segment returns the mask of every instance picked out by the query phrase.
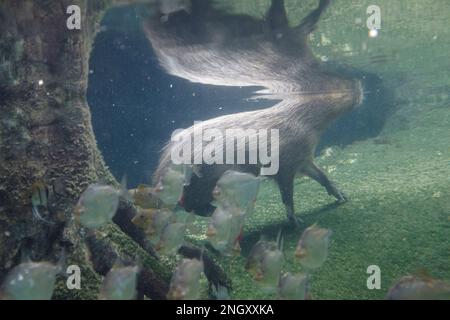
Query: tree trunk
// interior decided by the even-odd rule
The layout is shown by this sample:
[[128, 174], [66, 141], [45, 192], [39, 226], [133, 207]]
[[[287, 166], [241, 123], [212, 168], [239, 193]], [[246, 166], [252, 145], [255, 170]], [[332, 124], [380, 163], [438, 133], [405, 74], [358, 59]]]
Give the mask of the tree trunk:
[[[67, 299], [84, 298], [96, 298], [101, 278], [110, 268], [118, 256], [138, 256], [144, 267], [139, 284], [140, 296], [144, 294], [153, 299], [164, 299], [166, 294], [170, 275], [167, 267], [154, 257], [152, 248], [141, 231], [128, 221], [134, 213], [134, 207], [123, 200], [113, 223], [99, 230], [83, 233], [73, 219], [73, 209], [82, 191], [90, 184], [100, 180], [113, 184], [118, 184], [108, 170], [97, 147], [91, 124], [90, 113], [86, 98], [89, 57], [97, 26], [103, 14], [109, 7], [135, 1], [41, 0], [2, 0], [0, 4], [0, 230], [0, 284], [11, 268], [20, 262], [21, 253], [26, 249], [31, 255], [32, 260], [45, 260], [56, 261], [64, 250], [67, 265], [78, 264], [82, 272], [82, 290], [67, 290], [64, 279], [59, 281], [54, 297]], [[32, 185], [41, 179], [50, 188], [48, 209], [41, 209], [41, 213], [51, 224], [35, 219], [32, 214], [30, 199]], [[65, 12], [70, 5], [78, 5], [81, 9], [81, 30], [68, 30], [66, 23], [70, 15]]]

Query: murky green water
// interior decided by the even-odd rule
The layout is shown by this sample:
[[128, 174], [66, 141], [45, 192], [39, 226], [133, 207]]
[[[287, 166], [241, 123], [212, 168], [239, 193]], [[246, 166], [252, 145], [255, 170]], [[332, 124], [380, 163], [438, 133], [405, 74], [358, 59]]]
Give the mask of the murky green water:
[[[287, 222], [284, 207], [280, 200], [278, 187], [268, 180], [264, 182], [258, 196], [255, 211], [245, 222], [240, 255], [230, 257], [218, 255], [214, 256], [233, 282], [231, 299], [276, 299], [279, 295], [262, 292], [245, 268], [246, 259], [253, 245], [262, 237], [274, 240], [281, 229], [284, 239], [282, 272], [306, 272], [294, 256], [298, 240], [305, 229], [315, 223], [332, 231], [328, 258], [322, 267], [312, 271], [311, 289], [313, 299], [384, 299], [390, 287], [403, 276], [425, 271], [433, 278], [450, 281], [450, 76], [450, 30], [448, 26], [450, 2], [446, 0], [361, 0], [335, 0], [324, 15], [316, 31], [309, 36], [309, 44], [319, 61], [358, 70], [378, 77], [391, 96], [372, 102], [370, 113], [359, 126], [360, 132], [344, 127], [327, 135], [316, 161], [351, 199], [339, 207], [318, 183], [303, 177], [296, 178], [294, 200], [297, 215], [305, 221], [297, 229]], [[106, 16], [104, 33], [99, 34], [91, 60], [90, 99], [94, 126], [101, 149], [117, 177], [130, 169], [148, 184], [151, 168], [147, 163], [156, 162], [163, 142], [168, 140], [172, 131], [181, 126], [192, 125], [193, 120], [204, 120], [257, 107], [237, 101], [234, 95], [245, 96], [247, 91], [228, 91], [208, 86], [190, 84], [161, 74], [140, 27], [139, 10], [115, 9], [114, 15]], [[271, 1], [234, 0], [218, 2], [232, 12], [248, 14], [261, 19]], [[317, 5], [317, 1], [285, 0], [290, 26], [295, 26]], [[376, 37], [369, 36], [367, 7], [377, 5], [381, 10], [381, 28]], [[190, 231], [189, 239], [202, 246], [207, 240], [206, 233], [209, 218], [196, 217], [197, 231]], [[368, 266], [379, 266], [381, 289], [368, 289]], [[166, 259], [161, 260], [174, 268], [180, 257]], [[342, 143], [332, 135], [345, 134], [352, 138]], [[116, 117], [116, 122], [106, 123], [109, 116]], [[369, 130], [382, 122], [383, 128]]]
[[[331, 156], [321, 155], [319, 162], [350, 196], [352, 201], [340, 207], [334, 207], [331, 200], [318, 184], [305, 178], [297, 178], [295, 185], [295, 202], [307, 226], [316, 223], [333, 230], [329, 259], [324, 266], [313, 273], [312, 290], [314, 299], [382, 299], [396, 280], [407, 274], [425, 270], [435, 278], [450, 279], [450, 105], [450, 79], [448, 75], [450, 68], [450, 30], [447, 26], [450, 9], [450, 1], [375, 1], [381, 8], [382, 26], [378, 37], [370, 39], [366, 25], [366, 8], [374, 1], [349, 1], [341, 0], [334, 3], [325, 15], [317, 30], [311, 37], [311, 45], [317, 56], [372, 72], [380, 76], [388, 87], [395, 91], [395, 110], [380, 134], [381, 142], [375, 139], [357, 142], [343, 149], [332, 147]], [[294, 272], [302, 269], [292, 256], [300, 233], [287, 225], [277, 188], [268, 182], [260, 193], [255, 213], [246, 225], [243, 252], [244, 256], [261, 234], [270, 234], [274, 239], [282, 227], [285, 234], [285, 259], [284, 270]], [[233, 297], [245, 299], [276, 297], [258, 292], [244, 269], [245, 258], [223, 259], [224, 267], [235, 275]], [[305, 10], [313, 7], [316, 1], [287, 1], [288, 14], [293, 25], [301, 19]], [[233, 5], [238, 11], [261, 16], [269, 1], [234, 1]], [[371, 265], [378, 265], [381, 270], [381, 290], [369, 290], [366, 285], [367, 269]]]

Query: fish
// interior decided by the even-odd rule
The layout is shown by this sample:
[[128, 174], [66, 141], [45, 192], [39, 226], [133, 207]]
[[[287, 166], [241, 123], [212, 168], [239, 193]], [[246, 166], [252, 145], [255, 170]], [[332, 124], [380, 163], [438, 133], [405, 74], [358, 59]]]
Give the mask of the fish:
[[225, 250], [228, 245], [231, 232], [232, 219], [232, 215], [229, 211], [225, 210], [221, 207], [218, 207], [214, 212], [210, 220], [206, 234], [210, 243], [216, 250], [221, 251]]
[[245, 217], [253, 211], [261, 179], [256, 177], [251, 174], [227, 170], [218, 181], [213, 191], [214, 202], [217, 206], [211, 217], [207, 232], [207, 236], [212, 246], [217, 250], [227, 255], [239, 254], [241, 249], [240, 246], [240, 241], [242, 237]]
[[166, 226], [163, 230], [160, 239], [155, 248], [160, 254], [167, 255], [172, 255], [176, 254], [178, 250], [183, 244], [186, 231], [186, 226], [184, 223], [174, 222], [176, 223], [171, 223]]
[[185, 186], [189, 185], [190, 181], [193, 171], [192, 166], [180, 165], [173, 165], [173, 164], [167, 168], [165, 172], [162, 176], [158, 181], [155, 187], [155, 195], [168, 207], [175, 207], [182, 198], [183, 190]]
[[395, 284], [391, 287], [387, 295], [386, 299], [391, 300], [450, 300], [450, 283], [442, 280], [434, 279], [426, 275], [410, 275], [403, 277]]
[[251, 274], [255, 275], [260, 272], [260, 264], [264, 254], [266, 250], [273, 250], [276, 248], [276, 244], [274, 242], [270, 242], [263, 240], [259, 240], [252, 248], [247, 258], [247, 263], [246, 261], [245, 269], [251, 273]]
[[261, 262], [261, 273], [256, 275], [258, 276], [255, 279], [261, 289], [265, 292], [269, 293], [273, 292], [277, 289], [282, 269], [283, 257], [282, 251], [278, 249], [272, 250], [268, 250], [264, 252], [263, 258]]
[[208, 238], [209, 243], [218, 251], [228, 255], [231, 254], [239, 253], [241, 248], [239, 242], [242, 236], [245, 216], [243, 212], [236, 208], [219, 206], [216, 209], [211, 217], [206, 234]]
[[310, 299], [310, 278], [308, 274], [298, 273], [300, 274], [292, 274], [288, 272], [282, 275], [279, 281], [278, 290], [279, 299], [286, 300], [303, 300]]
[[134, 224], [141, 229], [144, 230], [147, 235], [150, 235], [154, 233], [152, 225], [153, 225], [153, 218], [158, 209], [145, 209], [140, 207], [136, 207], [137, 212], [135, 216], [131, 219], [132, 223]]
[[213, 191], [213, 196], [215, 203], [228, 206], [232, 206], [244, 210], [246, 214], [251, 214], [253, 211], [259, 189], [261, 178], [256, 177], [252, 174], [228, 170], [219, 179]]
[[277, 242], [260, 240], [254, 245], [250, 252], [246, 262], [245, 269], [252, 275], [254, 280], [262, 290], [269, 293], [275, 291], [278, 286], [283, 260], [283, 256], [282, 249], [280, 245], [281, 242], [278, 238]]
[[56, 265], [46, 261], [40, 262], [33, 262], [29, 260], [22, 263], [16, 266], [9, 272], [0, 289], [1, 296], [9, 300], [50, 300], [54, 292], [57, 275], [62, 271], [63, 260], [63, 256]]
[[31, 202], [33, 217], [44, 222], [48, 224], [55, 224], [47, 220], [48, 219], [43, 218], [39, 211], [39, 207], [48, 208], [49, 190], [46, 184], [41, 180], [39, 180], [32, 184], [31, 191]]
[[89, 228], [98, 228], [112, 221], [112, 219], [115, 215], [119, 205], [119, 197], [122, 196], [129, 200], [130, 196], [126, 188], [126, 182], [124, 178], [122, 181], [120, 190], [108, 185], [100, 184], [99, 183], [90, 185], [88, 187], [81, 195], [77, 204], [75, 207], [74, 211], [77, 221], [83, 226]]
[[204, 272], [204, 266], [202, 260], [194, 259], [183, 259], [177, 267], [172, 276], [168, 293], [167, 298], [171, 300], [195, 300], [200, 298], [200, 281], [201, 277]]
[[129, 192], [132, 198], [135, 205], [140, 207], [144, 209], [150, 209], [159, 208], [163, 205], [162, 204], [161, 200], [157, 197], [156, 197], [154, 188], [144, 185], [141, 184], [135, 189], [130, 190]]
[[137, 276], [139, 272], [139, 266], [128, 266], [122, 267], [118, 266], [114, 266], [107, 274], [104, 279], [101, 287], [99, 296], [99, 300], [132, 300], [136, 298], [137, 293], [136, 289], [137, 281]]
[[143, 230], [150, 240], [158, 240], [162, 233], [165, 227], [171, 222], [175, 222], [173, 212], [167, 209], [144, 209], [137, 207], [137, 214], [133, 217], [132, 222], [137, 226]]
[[244, 221], [246, 216], [244, 212], [240, 211], [239, 209], [235, 209], [232, 214], [231, 227], [229, 243], [229, 247], [226, 253], [227, 254], [239, 255], [241, 250], [240, 243], [242, 239], [243, 235]]
[[186, 226], [186, 230], [190, 232], [192, 234], [198, 234], [202, 232], [200, 225], [195, 224], [196, 220], [196, 215], [190, 212], [186, 212], [182, 207], [177, 206], [173, 211], [173, 215], [174, 217], [173, 222], [177, 222], [184, 223]]
[[327, 257], [328, 253], [329, 241], [332, 231], [328, 229], [320, 228], [315, 224], [306, 229], [299, 240], [296, 248], [295, 255], [299, 260], [300, 264], [304, 267], [308, 269], [315, 269], [321, 267], [325, 261]]

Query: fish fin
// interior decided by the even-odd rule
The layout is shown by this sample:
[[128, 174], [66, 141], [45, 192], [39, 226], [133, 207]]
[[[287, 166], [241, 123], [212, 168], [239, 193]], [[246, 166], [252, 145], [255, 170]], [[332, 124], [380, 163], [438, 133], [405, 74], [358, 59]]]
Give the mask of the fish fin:
[[203, 174], [201, 172], [201, 167], [197, 165], [193, 165], [192, 168], [193, 173], [199, 178], [202, 178], [203, 176]]
[[204, 260], [205, 245], [203, 244], [201, 248], [201, 250], [199, 259], [203, 264], [204, 262], [203, 258]]
[[412, 273], [412, 275], [417, 277], [427, 282], [433, 280], [433, 278], [427, 270], [423, 268], [421, 268]]
[[30, 244], [26, 245], [24, 246], [26, 247], [21, 248], [20, 254], [21, 256], [21, 260], [20, 258], [21, 263], [28, 263], [32, 262], [31, 258], [30, 257], [30, 252], [31, 250], [29, 246]]
[[282, 253], [283, 252], [284, 242], [284, 237], [282, 236], [281, 238], [278, 247], [279, 245], [279, 249]]
[[320, 228], [320, 227], [316, 221], [315, 223], [310, 226], [309, 228], [314, 229], [316, 229]]
[[126, 265], [122, 258], [118, 256], [116, 256], [116, 258], [112, 267], [111, 268], [111, 269], [116, 268], [121, 268], [126, 266]]
[[211, 292], [214, 298], [216, 298], [216, 300], [230, 300], [230, 296], [229, 291], [227, 287], [220, 284], [213, 284], [211, 287]]
[[278, 248], [280, 248], [280, 244], [282, 240], [282, 229], [280, 228], [277, 235], [276, 241]]
[[40, 214], [37, 207], [33, 206], [32, 205], [32, 209], [33, 217], [37, 218], [39, 220], [43, 221], [45, 223], [50, 224], [54, 224], [54, 222], [49, 221], [43, 218]]
[[262, 233], [260, 233], [260, 238], [258, 242], [262, 241], [266, 241], [267, 240], [266, 236]]
[[62, 248], [60, 257], [58, 261], [57, 266], [58, 273], [66, 274], [67, 273], [61, 271], [66, 270], [66, 265], [67, 259], [66, 250], [63, 248]]
[[119, 191], [121, 196], [127, 200], [128, 201], [133, 202], [134, 200], [133, 198], [128, 191], [127, 186], [127, 178], [126, 174], [124, 174], [121, 180], [120, 186], [120, 190]]

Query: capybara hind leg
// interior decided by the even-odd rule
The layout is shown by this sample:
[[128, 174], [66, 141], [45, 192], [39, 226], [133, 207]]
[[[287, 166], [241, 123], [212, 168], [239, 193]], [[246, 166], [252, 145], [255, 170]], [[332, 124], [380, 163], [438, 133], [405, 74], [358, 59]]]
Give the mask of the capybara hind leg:
[[288, 27], [288, 21], [285, 8], [284, 1], [285, 0], [272, 0], [271, 3], [271, 7], [270, 7], [268, 12], [267, 13], [267, 20], [272, 30], [276, 30], [283, 29]]
[[317, 165], [313, 163], [311, 163], [303, 169], [303, 173], [307, 176], [316, 181], [326, 188], [329, 195], [333, 195], [340, 203], [345, 203], [348, 199], [344, 193], [338, 189], [335, 185]]
[[283, 174], [279, 174], [276, 178], [280, 191], [283, 204], [285, 205], [286, 211], [287, 216], [290, 221], [297, 225], [303, 221], [295, 216], [293, 199], [294, 179], [294, 174], [289, 174], [285, 173]]

